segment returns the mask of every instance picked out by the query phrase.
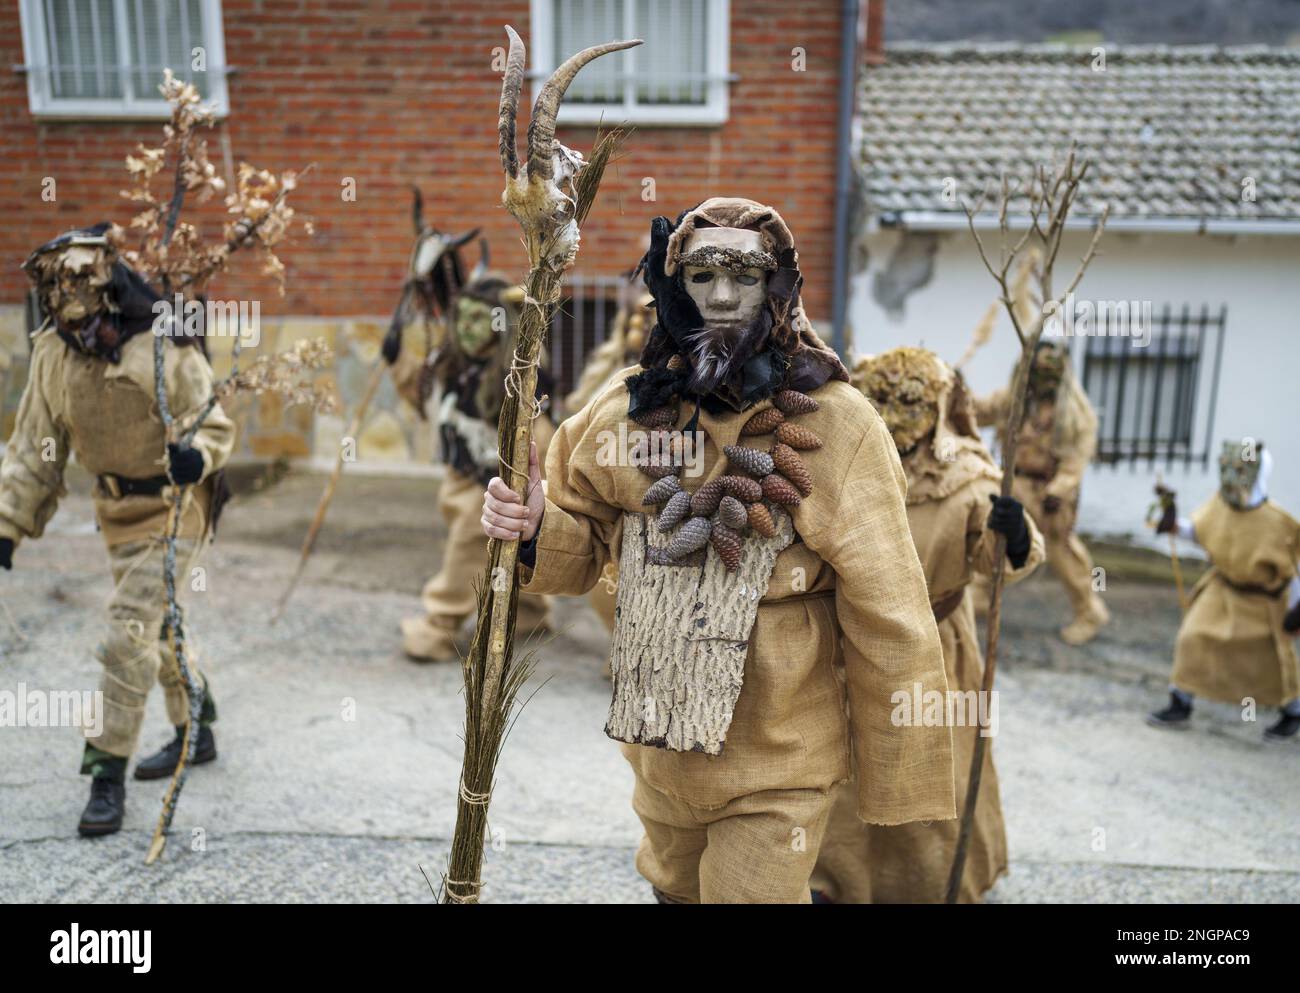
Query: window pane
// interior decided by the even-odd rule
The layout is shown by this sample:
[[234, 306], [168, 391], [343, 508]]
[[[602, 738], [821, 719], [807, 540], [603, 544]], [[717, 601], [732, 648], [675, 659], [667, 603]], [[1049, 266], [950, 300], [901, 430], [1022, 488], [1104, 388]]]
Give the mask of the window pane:
[[657, 105], [704, 105], [708, 94], [707, 75], [707, 0], [636, 0], [636, 35], [646, 43], [636, 50], [636, 95], [638, 103]]
[[[557, 63], [584, 48], [624, 36], [623, 24], [626, 0], [554, 0], [554, 50]], [[568, 89], [565, 101], [573, 103], [623, 103], [622, 76], [628, 65], [627, 57], [604, 57], [586, 66]]]
[[117, 64], [117, 35], [113, 12], [113, 0], [43, 0], [46, 42], [50, 65], [49, 79], [51, 97], [73, 99], [122, 98], [122, 83]]
[[162, 81], [164, 69], [171, 68], [177, 77], [194, 83], [203, 97], [209, 94], [207, 72], [192, 72], [192, 48], [203, 46], [201, 0], [119, 0], [125, 4], [136, 93], [142, 99], [160, 99], [158, 88]]

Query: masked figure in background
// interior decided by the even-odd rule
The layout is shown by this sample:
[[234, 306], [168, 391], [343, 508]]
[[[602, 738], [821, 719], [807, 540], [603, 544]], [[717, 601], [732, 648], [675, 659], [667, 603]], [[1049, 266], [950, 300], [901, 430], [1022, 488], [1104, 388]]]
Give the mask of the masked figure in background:
[[[566, 397], [566, 411], [580, 411], [622, 370], [637, 364], [646, 339], [646, 333], [654, 321], [653, 298], [638, 281], [634, 298], [625, 302], [618, 310], [608, 337], [591, 355], [585, 365], [577, 387]], [[617, 581], [617, 564], [611, 560], [605, 567], [600, 580], [588, 596], [589, 602], [610, 632], [614, 630]]]
[[[156, 404], [153, 350], [156, 292], [118, 257], [121, 232], [105, 224], [64, 235], [37, 250], [24, 264], [48, 319], [34, 337], [29, 376], [0, 470], [0, 566], [11, 569], [14, 551], [23, 539], [39, 539], [65, 493], [64, 472], [70, 454], [96, 479], [93, 495], [96, 520], [106, 545], [115, 588], [108, 606], [108, 627], [95, 653], [102, 667], [102, 708], [86, 729], [82, 773], [92, 775], [91, 797], [78, 826], [82, 836], [109, 834], [122, 827], [125, 768], [139, 741], [147, 696], [155, 681], [162, 685], [169, 720], [177, 727], [174, 741], [136, 766], [137, 780], [170, 776], [179, 758], [188, 711], [188, 695], [174, 656], [161, 635], [166, 602], [163, 581], [164, 536], [171, 500], [167, 471], [178, 484], [187, 484], [178, 544], [177, 573], [183, 580], [194, 566], [202, 541], [211, 533], [225, 491], [219, 473], [232, 451], [236, 428], [218, 405], [207, 417], [188, 448], [169, 444]], [[165, 388], [178, 428], [184, 428], [200, 416], [213, 391], [213, 375], [198, 338], [175, 334], [165, 342]], [[203, 764], [217, 757], [211, 725], [216, 715], [210, 686], [205, 695], [197, 750], [189, 764]]]
[[1182, 729], [1188, 727], [1196, 694], [1243, 707], [1248, 698], [1259, 706], [1282, 708], [1278, 720], [1264, 731], [1266, 741], [1292, 741], [1300, 728], [1300, 679], [1293, 640], [1300, 631], [1300, 578], [1296, 578], [1300, 554], [1300, 522], [1267, 497], [1273, 458], [1260, 442], [1225, 440], [1219, 462], [1221, 490], [1189, 518], [1178, 517], [1174, 496], [1166, 491], [1165, 509], [1156, 533], [1172, 533], [1201, 545], [1212, 565], [1193, 588], [1177, 639], [1169, 705], [1147, 717], [1153, 726]]
[[[997, 732], [994, 712], [971, 705], [982, 685], [983, 667], [973, 605], [965, 589], [974, 575], [991, 576], [996, 533], [1006, 536], [1008, 583], [1027, 576], [1044, 558], [1043, 539], [1017, 499], [1000, 497], [1000, 472], [979, 437], [972, 406], [962, 378], [929, 350], [901, 348], [857, 362], [852, 380], [883, 417], [897, 447], [907, 479], [907, 513], [913, 539], [923, 567], [942, 644], [948, 687], [958, 709], [953, 734], [958, 810], [963, 808], [976, 734]], [[813, 876], [813, 888], [837, 903], [942, 902], [957, 841], [959, 821], [865, 827], [854, 814], [854, 786], [841, 786]], [[1006, 837], [991, 749], [987, 753], [960, 898], [964, 902], [977, 902], [1007, 868]]]
[[[442, 388], [438, 428], [446, 471], [438, 503], [448, 530], [441, 568], [421, 590], [425, 615], [402, 620], [403, 651], [415, 661], [456, 660], [455, 639], [464, 621], [477, 611], [476, 584], [480, 582], [489, 557], [479, 522], [482, 486], [498, 472], [497, 424], [516, 340], [522, 290], [486, 267], [486, 244], [482, 262], [466, 278], [458, 251], [476, 232], [452, 239], [423, 224], [418, 196], [415, 215], [418, 234], [407, 282], [383, 348], [399, 389], [423, 416], [436, 379]], [[517, 624], [524, 635], [548, 624], [548, 601], [538, 596], [521, 596]], [[425, 334], [428, 345], [425, 359], [403, 360], [413, 334]], [[553, 427], [545, 410], [534, 423], [534, 434], [544, 448]], [[539, 377], [539, 402], [549, 387], [544, 377]]]
[[[1074, 617], [1060, 632], [1061, 637], [1067, 644], [1078, 645], [1091, 641], [1111, 615], [1093, 587], [1092, 563], [1086, 547], [1074, 532], [1082, 477], [1096, 449], [1098, 426], [1096, 414], [1071, 369], [1068, 350], [1059, 343], [1041, 340], [1031, 368], [1026, 410], [1018, 440], [1013, 493], [1029, 511], [1045, 538], [1048, 564], [1066, 589]], [[1009, 412], [1010, 390], [1006, 388], [975, 404], [980, 426], [993, 425], [1001, 432]], [[981, 595], [981, 604], [987, 604], [987, 593]]]
[[856, 814], [877, 825], [955, 817], [951, 728], [893, 723], [892, 693], [946, 689], [938, 634], [907, 520], [902, 469], [888, 430], [802, 314], [798, 257], [789, 228], [773, 208], [745, 199], [715, 197], [671, 221], [656, 217], [643, 267], [658, 317], [636, 369], [626, 370], [559, 428], [550, 451], [546, 494], [534, 482], [526, 504], [495, 478], [484, 498], [484, 530], [495, 538], [521, 537], [525, 589], [572, 595], [586, 593], [613, 559], [619, 565], [617, 615], [611, 650], [613, 699], [605, 731], [622, 745], [636, 777], [633, 804], [645, 828], [636, 863], [661, 902], [810, 902], [809, 879], [838, 784], [849, 779], [849, 753], [871, 774], [858, 780]]

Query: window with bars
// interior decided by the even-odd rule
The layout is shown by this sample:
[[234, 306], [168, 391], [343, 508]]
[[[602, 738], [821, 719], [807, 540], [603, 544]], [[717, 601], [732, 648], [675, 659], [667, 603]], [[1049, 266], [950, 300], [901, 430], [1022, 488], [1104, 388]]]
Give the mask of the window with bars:
[[1226, 320], [1226, 306], [1213, 314], [1204, 304], [1196, 313], [1186, 304], [1176, 313], [1168, 303], [1153, 317], [1150, 340], [1143, 346], [1138, 338], [1114, 333], [1101, 322], [1096, 333], [1088, 337], [1084, 355], [1083, 385], [1099, 416], [1097, 461], [1111, 464], [1163, 461], [1167, 464], [1209, 463]]
[[542, 84], [560, 60], [590, 45], [623, 38], [641, 38], [645, 45], [599, 59], [585, 67], [569, 88], [559, 114], [560, 123], [715, 125], [726, 122], [728, 111], [729, 55], [729, 0], [532, 0], [532, 31], [529, 43], [535, 87]]
[[204, 99], [223, 117], [228, 111], [221, 0], [19, 0], [30, 108], [35, 116], [81, 118], [94, 117], [141, 118], [168, 117], [168, 106], [157, 91], [166, 69], [195, 85]]

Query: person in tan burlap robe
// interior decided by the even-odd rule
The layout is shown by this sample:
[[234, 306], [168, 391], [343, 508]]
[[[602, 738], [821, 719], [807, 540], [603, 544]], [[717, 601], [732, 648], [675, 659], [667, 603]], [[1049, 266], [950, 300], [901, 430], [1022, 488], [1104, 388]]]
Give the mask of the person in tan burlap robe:
[[[459, 250], [477, 235], [477, 229], [457, 236], [446, 235], [424, 222], [422, 198], [416, 191], [413, 212], [416, 236], [403, 289], [383, 347], [395, 388], [423, 418], [436, 381], [442, 388], [439, 430], [445, 474], [437, 505], [448, 533], [440, 567], [421, 590], [422, 614], [401, 621], [403, 651], [418, 662], [457, 660], [456, 639], [465, 621], [477, 612], [477, 588], [488, 562], [488, 551], [479, 524], [482, 486], [497, 470], [496, 424], [516, 334], [521, 289], [487, 268], [487, 245], [481, 241], [481, 261], [467, 274]], [[549, 627], [549, 604], [545, 598], [524, 595], [519, 601], [518, 630], [525, 635]], [[544, 410], [534, 422], [534, 436], [544, 448], [554, 427]], [[538, 388], [539, 399], [549, 386], [542, 379]]]
[[[996, 733], [995, 711], [979, 708], [977, 694], [982, 684], [983, 663], [972, 602], [966, 588], [975, 575], [991, 576], [996, 531], [1007, 538], [1006, 582], [1015, 582], [1031, 573], [1045, 558], [1042, 536], [1016, 499], [999, 497], [1001, 474], [979, 437], [969, 396], [962, 378], [932, 352], [904, 347], [855, 363], [852, 381], [881, 413], [897, 446], [907, 478], [907, 510], [912, 536], [924, 570], [932, 608], [939, 628], [949, 689], [954, 695], [954, 761], [958, 810], [964, 807], [976, 734]], [[942, 903], [957, 842], [959, 822], [951, 820], [892, 826], [862, 825], [855, 816], [853, 784], [841, 787], [813, 874], [813, 888], [833, 903]], [[1007, 868], [1007, 843], [992, 748], [986, 752], [981, 786], [959, 900], [977, 902]]]
[[1221, 489], [1189, 518], [1179, 518], [1171, 493], [1157, 530], [1197, 542], [1206, 552], [1212, 565], [1192, 590], [1176, 643], [1169, 706], [1150, 714], [1147, 721], [1157, 727], [1180, 729], [1188, 727], [1196, 695], [1248, 708], [1252, 719], [1256, 706], [1281, 708], [1278, 719], [1263, 732], [1268, 742], [1294, 742], [1300, 729], [1300, 676], [1293, 639], [1300, 633], [1300, 578], [1296, 577], [1300, 554], [1300, 521], [1267, 497], [1273, 455], [1259, 443], [1249, 440], [1224, 441], [1220, 461]]
[[643, 267], [658, 317], [637, 368], [625, 370], [556, 431], [544, 493], [535, 456], [527, 504], [496, 478], [484, 496], [483, 527], [489, 537], [523, 539], [520, 568], [525, 590], [581, 596], [596, 584], [610, 560], [619, 563], [618, 610], [611, 648], [612, 701], [605, 732], [619, 742], [635, 774], [633, 805], [645, 829], [635, 863], [662, 903], [810, 902], [809, 880], [838, 785], [850, 776], [850, 757], [873, 774], [856, 782], [856, 815], [874, 825], [955, 818], [951, 727], [892, 720], [895, 691], [946, 692], [942, 647], [907, 520], [903, 470], [888, 431], [802, 313], [797, 253], [789, 229], [774, 208], [740, 198], [713, 198], [671, 221], [656, 217]]
[[[65, 492], [64, 473], [70, 455], [95, 478], [94, 509], [112, 570], [115, 587], [107, 606], [107, 627], [95, 655], [102, 668], [99, 708], [87, 718], [81, 771], [92, 777], [91, 796], [77, 828], [84, 837], [119, 831], [124, 813], [126, 764], [137, 748], [148, 695], [155, 683], [162, 686], [169, 720], [177, 727], [173, 742], [137, 765], [136, 778], [162, 778], [174, 770], [188, 714], [188, 695], [173, 653], [160, 634], [166, 603], [163, 580], [164, 537], [173, 492], [166, 473], [185, 487], [177, 556], [178, 595], [187, 589], [199, 548], [210, 532], [221, 487], [218, 475], [232, 451], [236, 428], [218, 404], [208, 413], [189, 446], [169, 445], [155, 396], [153, 305], [159, 296], [121, 260], [107, 224], [66, 234], [39, 249], [24, 263], [49, 318], [34, 337], [28, 379], [0, 469], [0, 567], [12, 568], [14, 553], [23, 540], [40, 538]], [[170, 409], [181, 429], [195, 422], [213, 394], [213, 375], [197, 337], [176, 336], [164, 340], [164, 379]], [[217, 758], [211, 727], [216, 715], [210, 691], [205, 696], [198, 747], [190, 762], [197, 765]]]
[[[1109, 611], [1094, 587], [1093, 566], [1087, 549], [1075, 532], [1082, 477], [1096, 449], [1098, 426], [1096, 415], [1070, 367], [1068, 350], [1058, 342], [1041, 341], [1032, 364], [1025, 416], [1018, 437], [1013, 493], [1024, 505], [1045, 537], [1047, 562], [1067, 593], [1074, 618], [1059, 631], [1066, 644], [1079, 645], [1089, 642], [1110, 619]], [[1010, 388], [1005, 388], [974, 402], [980, 426], [994, 425], [1000, 431], [1005, 423], [1010, 402]], [[982, 587], [977, 595], [981, 605], [987, 605], [987, 587]]]

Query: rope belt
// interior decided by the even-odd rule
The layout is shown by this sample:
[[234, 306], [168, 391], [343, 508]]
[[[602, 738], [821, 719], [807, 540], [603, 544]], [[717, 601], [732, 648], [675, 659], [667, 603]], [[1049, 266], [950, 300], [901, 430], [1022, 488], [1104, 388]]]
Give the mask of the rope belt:
[[1232, 581], [1220, 571], [1216, 575], [1231, 588], [1242, 593], [1260, 595], [1275, 598], [1282, 594], [1289, 586], [1291, 581], [1287, 580], [1273, 590], [1258, 584], [1240, 584]]
[[1054, 474], [1026, 471], [1017, 467], [1014, 472], [1015, 476], [1042, 482], [1049, 482], [1054, 478]]
[[965, 588], [964, 586], [931, 604], [932, 609], [936, 623], [941, 623], [955, 611], [964, 598]]
[[104, 474], [97, 477], [99, 483], [104, 492], [114, 499], [119, 499], [133, 495], [158, 496], [170, 483], [166, 474], [139, 480], [126, 478], [111, 474]]

